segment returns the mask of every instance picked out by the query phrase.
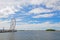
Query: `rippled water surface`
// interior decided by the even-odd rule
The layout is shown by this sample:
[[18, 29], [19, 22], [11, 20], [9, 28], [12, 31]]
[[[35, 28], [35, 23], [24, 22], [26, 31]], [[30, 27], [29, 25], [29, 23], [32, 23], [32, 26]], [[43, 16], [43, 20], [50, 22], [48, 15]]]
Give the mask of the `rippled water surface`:
[[60, 32], [58, 31], [53, 31], [55, 32], [51, 31], [53, 32], [49, 31], [51, 32], [45, 31], [38, 31], [34, 30], [36, 31], [20, 31], [12, 33], [13, 32], [9, 33], [0, 33], [0, 40], [60, 40]]

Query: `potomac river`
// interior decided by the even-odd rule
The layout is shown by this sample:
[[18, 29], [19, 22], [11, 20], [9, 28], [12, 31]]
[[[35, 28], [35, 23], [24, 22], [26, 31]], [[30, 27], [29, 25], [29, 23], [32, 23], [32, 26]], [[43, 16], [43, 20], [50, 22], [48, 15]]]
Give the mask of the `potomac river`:
[[26, 30], [24, 31], [12, 32], [4, 33], [0, 33], [0, 40], [60, 40], [60, 31], [41, 31], [33, 30], [35, 31], [29, 30], [31, 31], [27, 30]]

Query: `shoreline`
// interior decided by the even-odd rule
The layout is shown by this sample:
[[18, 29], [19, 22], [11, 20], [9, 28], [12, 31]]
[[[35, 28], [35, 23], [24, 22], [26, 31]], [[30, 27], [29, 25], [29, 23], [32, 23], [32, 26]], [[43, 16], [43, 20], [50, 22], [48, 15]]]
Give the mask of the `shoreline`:
[[[19, 31], [47, 31], [45, 30], [16, 30]], [[60, 31], [60, 30], [54, 30], [56, 31]]]
[[12, 32], [17, 32], [17, 30], [0, 30], [0, 33]]

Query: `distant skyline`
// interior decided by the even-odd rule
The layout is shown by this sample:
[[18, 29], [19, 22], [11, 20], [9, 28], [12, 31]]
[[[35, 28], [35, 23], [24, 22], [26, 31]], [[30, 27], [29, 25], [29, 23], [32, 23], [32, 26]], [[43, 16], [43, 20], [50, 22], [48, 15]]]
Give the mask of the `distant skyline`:
[[50, 28], [51, 28], [55, 29], [60, 30], [60, 0], [0, 0], [0, 26], [1, 30], [4, 26], [5, 29], [9, 29], [11, 21], [11, 19], [13, 16], [16, 20], [16, 29], [21, 30], [44, 30]]

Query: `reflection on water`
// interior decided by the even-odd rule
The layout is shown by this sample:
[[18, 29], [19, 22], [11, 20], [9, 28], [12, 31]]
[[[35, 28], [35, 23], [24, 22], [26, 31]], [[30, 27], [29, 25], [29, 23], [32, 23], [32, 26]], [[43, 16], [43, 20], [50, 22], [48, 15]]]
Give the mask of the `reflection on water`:
[[11, 32], [13, 33], [0, 33], [0, 40], [15, 40], [14, 35], [15, 37], [15, 33]]
[[60, 40], [60, 32], [54, 31], [56, 32], [52, 32], [40, 31], [18, 31], [20, 32], [16, 32], [6, 33], [0, 33], [0, 40]]
[[8, 40], [15, 40], [14, 34], [15, 36], [14, 32], [11, 33], [9, 33], [8, 38]]

